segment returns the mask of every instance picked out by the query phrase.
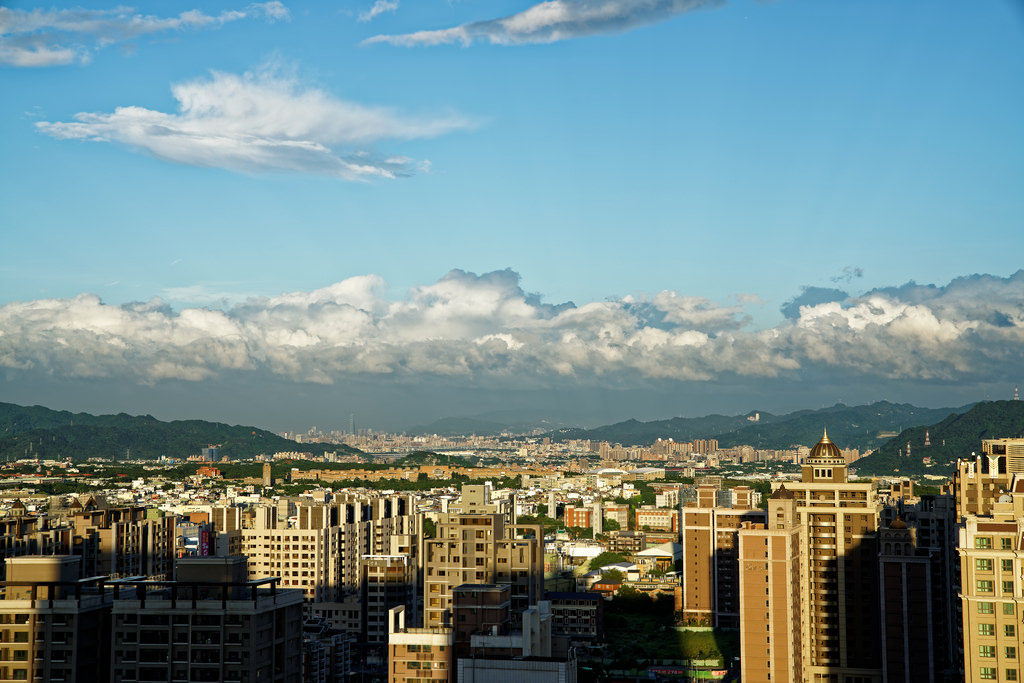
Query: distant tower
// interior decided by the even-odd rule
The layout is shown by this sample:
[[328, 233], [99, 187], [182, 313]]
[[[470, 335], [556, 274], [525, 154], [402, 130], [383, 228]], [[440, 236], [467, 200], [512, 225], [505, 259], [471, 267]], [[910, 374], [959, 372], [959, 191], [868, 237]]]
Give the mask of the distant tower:
[[263, 486], [268, 487], [273, 486], [272, 472], [270, 463], [264, 463], [262, 471]]
[[924, 445], [925, 447], [929, 447], [931, 445], [929, 432], [927, 429], [924, 441]]
[[350, 413], [350, 433], [353, 437], [354, 436], [356, 435], [354, 413]]
[[1020, 400], [1019, 397], [1019, 388], [1015, 385], [1013, 401], [1014, 399], [1015, 401]]
[[909, 457], [911, 456], [911, 444], [908, 440], [906, 452], [906, 456]]

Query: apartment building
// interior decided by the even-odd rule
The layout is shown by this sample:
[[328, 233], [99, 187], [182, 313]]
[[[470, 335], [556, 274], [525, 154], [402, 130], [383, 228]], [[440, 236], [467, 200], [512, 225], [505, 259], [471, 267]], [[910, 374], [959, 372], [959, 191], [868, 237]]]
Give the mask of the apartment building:
[[746, 683], [767, 683], [771, 681], [805, 681], [803, 661], [804, 651], [803, 643], [804, 631], [800, 626], [807, 619], [801, 608], [802, 598], [800, 554], [803, 535], [797, 512], [794, 493], [783, 486], [776, 490], [768, 500], [765, 522], [759, 523], [743, 522], [738, 534], [739, 604], [740, 621], [741, 679]]
[[[837, 683], [880, 683], [883, 679], [878, 531], [882, 507], [872, 482], [849, 482], [846, 462], [840, 449], [825, 434], [809, 453], [802, 467], [801, 482], [786, 482], [784, 494], [777, 490], [770, 501], [764, 531], [741, 531], [741, 632], [748, 632], [744, 680], [767, 680], [772, 668], [782, 666], [790, 680]], [[757, 577], [754, 562], [757, 542], [768, 545], [761, 549], [761, 582], [766, 582], [763, 611], [754, 611]], [[800, 587], [799, 619], [793, 619], [795, 606], [788, 592], [794, 584]], [[794, 652], [771, 650], [779, 639], [793, 644]], [[792, 557], [800, 556], [799, 576], [794, 581]], [[767, 651], [771, 658], [757, 656], [759, 644]], [[794, 555], [791, 545], [798, 539], [800, 551]], [[770, 677], [777, 681], [779, 671]]]
[[[16, 509], [12, 507], [12, 516], [0, 519], [0, 578], [4, 578], [6, 565], [2, 560], [13, 557], [29, 555], [51, 555], [70, 554], [72, 546], [73, 529], [69, 526], [56, 523], [45, 517], [22, 514], [13, 514]], [[19, 500], [14, 504], [20, 504]], [[20, 506], [24, 511], [24, 505]]]
[[589, 507], [565, 506], [563, 514], [563, 521], [566, 527], [574, 528], [591, 528], [594, 521], [594, 512], [593, 508]]
[[635, 511], [635, 529], [672, 532], [678, 532], [679, 526], [679, 515], [678, 510], [674, 509], [657, 508], [653, 506], [642, 506]]
[[116, 683], [223, 681], [243, 683], [300, 683], [302, 674], [302, 594], [297, 590], [280, 589], [276, 578], [251, 581], [247, 579], [245, 557], [183, 558], [177, 566], [179, 581], [152, 581], [129, 579], [111, 582], [114, 588], [112, 608], [112, 634], [113, 650], [111, 682]]
[[917, 548], [916, 529], [910, 528], [901, 518], [897, 518], [879, 532], [879, 575], [882, 612], [881, 629], [883, 679], [895, 683], [930, 683], [937, 680], [936, 662], [939, 658], [934, 651], [936, 643], [933, 592], [932, 557], [926, 548]]
[[87, 509], [76, 510], [68, 517], [74, 529], [74, 554], [82, 557], [82, 570], [85, 576], [104, 575], [114, 578], [145, 576], [160, 580], [172, 578], [175, 556], [175, 528], [177, 517], [152, 508], [136, 506], [89, 509], [93, 506], [86, 506]]
[[451, 683], [455, 680], [454, 633], [452, 629], [443, 627], [412, 628], [405, 625], [406, 610], [402, 605], [390, 609], [388, 613], [388, 683]]
[[693, 623], [737, 629], [740, 624], [739, 601], [738, 531], [745, 524], [764, 524], [765, 512], [752, 507], [751, 491], [747, 486], [736, 487], [732, 507], [718, 507], [717, 486], [702, 485], [697, 488], [696, 502], [681, 509], [682, 576], [684, 589], [682, 610], [684, 620]]
[[[295, 516], [283, 516], [278, 507], [267, 505], [256, 506], [251, 517], [231, 508], [215, 508], [212, 517], [219, 545], [223, 538], [249, 559], [249, 579], [280, 577], [282, 586], [303, 591], [306, 616], [326, 619], [332, 627], [360, 634], [368, 624], [374, 640], [381, 641], [384, 633], [382, 618], [394, 594], [418, 596], [421, 518], [415, 511], [415, 498], [411, 495], [374, 495], [340, 494], [329, 504], [302, 503], [295, 505]], [[373, 579], [375, 589], [369, 595], [366, 591], [368, 577]], [[400, 582], [390, 582], [396, 571], [402, 576]], [[370, 559], [400, 557], [408, 559]]]
[[418, 601], [418, 570], [413, 557], [406, 555], [364, 555], [361, 562], [363, 592], [363, 626], [362, 639], [365, 643], [382, 645], [386, 643], [388, 634], [387, 615], [389, 609], [399, 605], [416, 605]]
[[512, 623], [518, 625], [521, 613], [543, 595], [543, 528], [539, 525], [506, 525], [502, 514], [462, 514], [442, 513], [437, 524], [437, 538], [424, 540], [424, 626], [429, 627], [452, 626], [452, 599], [454, 588], [464, 584], [508, 584], [510, 588]]
[[46, 681], [74, 683], [106, 683], [110, 678], [109, 661], [110, 641], [109, 629], [110, 609], [109, 595], [104, 594], [102, 577], [80, 579], [80, 558], [72, 556], [27, 556], [7, 558], [3, 598], [0, 602], [0, 681]]
[[1024, 650], [1024, 637], [1021, 633], [1024, 604], [1021, 576], [1023, 570], [1021, 540], [1024, 533], [1024, 439], [994, 439], [982, 441], [982, 456], [959, 460], [954, 484], [958, 495], [957, 509], [963, 513], [959, 530], [960, 586], [963, 650], [963, 680], [972, 683], [976, 681], [1020, 681], [1022, 674], [1021, 657]]

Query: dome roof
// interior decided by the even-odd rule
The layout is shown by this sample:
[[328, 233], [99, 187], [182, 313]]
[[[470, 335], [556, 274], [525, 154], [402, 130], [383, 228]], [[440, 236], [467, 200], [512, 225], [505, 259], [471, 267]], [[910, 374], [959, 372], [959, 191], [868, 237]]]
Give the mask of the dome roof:
[[821, 439], [812, 449], [807, 459], [843, 459], [841, 449], [832, 442], [827, 435], [827, 430], [825, 430]]
[[889, 525], [889, 529], [904, 530], [908, 528], [907, 524], [900, 518], [896, 517]]
[[795, 499], [795, 494], [790, 490], [785, 488], [784, 483], [769, 497], [772, 499], [777, 499], [790, 500]]

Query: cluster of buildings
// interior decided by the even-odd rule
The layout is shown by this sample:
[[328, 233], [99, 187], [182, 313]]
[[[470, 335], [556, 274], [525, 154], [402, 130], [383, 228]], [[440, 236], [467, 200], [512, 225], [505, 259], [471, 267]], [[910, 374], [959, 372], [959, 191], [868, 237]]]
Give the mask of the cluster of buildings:
[[[9, 500], [0, 519], [3, 594], [0, 600], [0, 681], [341, 681], [358, 674], [404, 683], [431, 681], [576, 680], [578, 657], [603, 638], [603, 601], [627, 585], [674, 601], [677, 628], [738, 629], [741, 680], [853, 683], [1019, 680], [1024, 633], [1024, 439], [985, 439], [981, 455], [960, 459], [954, 479], [938, 494], [917, 495], [911, 481], [851, 481], [848, 457], [825, 436], [804, 457], [798, 479], [773, 483], [769, 494], [708, 479], [691, 486], [663, 482], [662, 468], [602, 469], [567, 474], [537, 469], [523, 472], [522, 489], [500, 491], [487, 484], [422, 493], [312, 489], [304, 496], [266, 498], [255, 487], [187, 493], [183, 484], [164, 491], [139, 480], [108, 494]], [[588, 560], [607, 550], [627, 556], [616, 573], [587, 572]], [[540, 521], [552, 517], [588, 535], [546, 532]], [[573, 571], [578, 581], [546, 591], [544, 579]], [[656, 491], [655, 504], [636, 504], [639, 482]]]

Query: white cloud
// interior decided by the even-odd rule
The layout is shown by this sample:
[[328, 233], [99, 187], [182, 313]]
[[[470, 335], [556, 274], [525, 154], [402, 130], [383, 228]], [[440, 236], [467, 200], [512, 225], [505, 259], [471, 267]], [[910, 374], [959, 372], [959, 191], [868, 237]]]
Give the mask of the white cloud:
[[456, 43], [466, 46], [478, 40], [501, 45], [514, 45], [538, 43], [551, 43], [569, 39], [625, 31], [641, 26], [660, 22], [693, 10], [721, 4], [724, 0], [548, 0], [534, 5], [519, 13], [502, 18], [469, 23], [445, 29], [420, 31], [408, 34], [392, 35], [378, 35], [365, 40], [363, 44], [384, 43], [402, 46], [427, 46]]
[[726, 377], [798, 379], [808, 373], [833, 377], [836, 384], [864, 379], [981, 382], [1003, 379], [1008, 368], [1024, 364], [1024, 270], [1007, 279], [976, 275], [940, 288], [905, 287], [871, 292], [862, 297], [801, 307], [798, 317], [767, 330], [747, 331], [742, 309], [668, 291], [651, 297], [556, 305], [544, 304], [521, 288], [517, 274], [509, 270], [479, 275], [455, 270], [433, 284], [414, 287], [398, 298], [390, 297], [386, 282], [376, 275], [354, 277], [319, 290], [252, 299], [225, 309], [187, 308], [176, 312], [161, 300], [118, 306], [106, 305], [93, 295], [10, 304], [0, 308], [0, 366], [16, 373], [42, 373], [56, 377], [111, 377], [148, 384], [170, 379], [199, 381], [230, 372], [265, 373], [292, 381], [330, 384], [356, 377], [391, 377], [411, 381], [448, 376], [470, 385], [500, 388], [504, 383], [541, 388], [568, 382], [636, 387], [652, 381], [712, 381]]
[[388, 12], [396, 12], [400, 4], [398, 0], [376, 0], [373, 6], [367, 11], [360, 13], [358, 20], [361, 22], [368, 22], [382, 14]]
[[69, 9], [29, 10], [0, 7], [0, 64], [22, 67], [53, 66], [88, 62], [94, 50], [154, 33], [217, 27], [242, 19], [263, 17], [270, 21], [289, 19], [288, 8], [277, 0], [269, 2], [252, 4], [241, 10], [226, 11], [216, 15], [208, 15], [197, 9], [185, 11], [174, 17], [161, 17], [136, 13], [135, 8], [123, 7], [106, 10]]
[[409, 175], [417, 169], [416, 161], [402, 156], [374, 154], [368, 147], [377, 141], [427, 138], [470, 126], [469, 120], [457, 115], [420, 118], [402, 115], [389, 108], [367, 106], [338, 99], [320, 89], [301, 86], [296, 80], [264, 71], [239, 75], [215, 72], [207, 79], [191, 81], [174, 86], [172, 92], [179, 105], [177, 113], [166, 113], [135, 106], [118, 107], [113, 113], [78, 113], [72, 122], [37, 122], [37, 129], [55, 138], [120, 143], [172, 162], [251, 173], [266, 172], [301, 172], [328, 175], [348, 180]]

